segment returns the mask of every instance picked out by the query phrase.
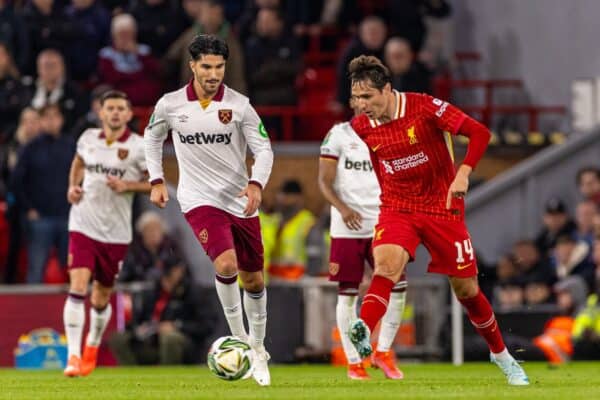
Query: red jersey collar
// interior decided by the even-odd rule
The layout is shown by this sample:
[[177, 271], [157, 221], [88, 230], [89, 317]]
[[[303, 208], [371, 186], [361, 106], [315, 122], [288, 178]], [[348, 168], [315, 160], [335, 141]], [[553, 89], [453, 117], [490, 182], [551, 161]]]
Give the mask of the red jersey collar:
[[[188, 101], [197, 101], [199, 100], [193, 86], [194, 79], [192, 78], [186, 87], [186, 92]], [[218, 102], [222, 101], [224, 95], [224, 91], [225, 87], [223, 83], [221, 83], [216, 93], [211, 100], [212, 101], [216, 101]]]
[[[117, 141], [120, 142], [125, 142], [131, 135], [131, 130], [127, 127], [121, 136]], [[99, 135], [99, 139], [106, 139], [106, 135], [105, 135], [104, 131], [101, 131]]]

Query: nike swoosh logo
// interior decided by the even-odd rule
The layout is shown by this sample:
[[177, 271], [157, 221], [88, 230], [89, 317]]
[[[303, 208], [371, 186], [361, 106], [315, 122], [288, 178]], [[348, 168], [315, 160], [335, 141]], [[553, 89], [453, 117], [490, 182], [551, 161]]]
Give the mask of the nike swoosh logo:
[[372, 151], [374, 152], [378, 151], [377, 150], [381, 145], [382, 144], [378, 144], [377, 146], [371, 148]]
[[460, 270], [462, 270], [467, 268], [471, 266], [473, 264], [471, 263], [463, 265], [457, 265], [457, 269]]

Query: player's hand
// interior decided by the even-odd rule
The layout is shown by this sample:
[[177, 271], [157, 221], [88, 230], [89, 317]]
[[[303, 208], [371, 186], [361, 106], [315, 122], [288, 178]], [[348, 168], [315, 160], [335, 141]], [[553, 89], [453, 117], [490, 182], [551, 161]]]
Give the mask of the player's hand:
[[152, 186], [150, 194], [150, 199], [152, 203], [161, 208], [165, 208], [167, 203], [169, 199], [168, 191], [166, 186], [163, 182]]
[[359, 213], [352, 209], [348, 207], [344, 209], [340, 210], [341, 215], [344, 222], [349, 229], [359, 231], [362, 227], [362, 217]]
[[468, 190], [469, 183], [468, 174], [470, 172], [464, 172], [460, 168], [459, 170], [450, 186], [448, 191], [446, 205], [446, 209], [450, 209], [453, 198], [464, 198]]
[[74, 185], [69, 187], [67, 195], [68, 202], [71, 204], [78, 204], [81, 199], [83, 195], [83, 189], [78, 185]]
[[261, 203], [262, 199], [262, 190], [257, 184], [249, 183], [238, 195], [238, 197], [242, 197], [247, 196], [248, 200], [246, 207], [244, 210], [244, 215], [249, 216], [253, 215], [257, 210]]
[[107, 186], [109, 186], [114, 192], [118, 193], [122, 193], [127, 191], [128, 190], [127, 183], [124, 181], [114, 176], [108, 174], [107, 179]]

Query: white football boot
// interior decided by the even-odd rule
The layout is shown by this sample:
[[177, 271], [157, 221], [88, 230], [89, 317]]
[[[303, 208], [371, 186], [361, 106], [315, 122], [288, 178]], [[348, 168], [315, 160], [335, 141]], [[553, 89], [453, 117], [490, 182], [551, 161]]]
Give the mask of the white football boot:
[[268, 366], [268, 361], [270, 358], [270, 356], [263, 346], [261, 349], [255, 349], [254, 352], [253, 369], [252, 376], [260, 386], [269, 386], [271, 382], [269, 369]]
[[500, 368], [507, 378], [509, 385], [521, 386], [525, 386], [530, 384], [527, 375], [523, 369], [515, 359], [511, 356], [505, 360], [501, 360], [497, 358], [490, 352], [490, 360], [494, 363]]

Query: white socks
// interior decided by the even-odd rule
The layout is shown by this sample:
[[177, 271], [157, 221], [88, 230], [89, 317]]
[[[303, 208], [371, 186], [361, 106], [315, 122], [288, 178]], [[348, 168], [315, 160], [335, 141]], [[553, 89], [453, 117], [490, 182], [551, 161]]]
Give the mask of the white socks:
[[511, 354], [508, 351], [506, 347], [505, 348], [502, 352], [498, 353], [492, 353], [495, 359], [499, 361], [507, 361], [513, 358]]
[[362, 360], [348, 337], [348, 333], [350, 322], [358, 318], [356, 309], [357, 295], [338, 295], [336, 310], [336, 317], [337, 325], [340, 335], [343, 348], [349, 364], [354, 364], [358, 363]]
[[232, 276], [223, 276], [217, 275], [215, 282], [216, 290], [232, 335], [247, 341], [247, 334], [243, 322], [241, 299], [239, 286], [237, 282], [237, 274]]
[[88, 346], [98, 347], [101, 342], [102, 336], [110, 320], [112, 313], [112, 308], [110, 302], [105, 308], [105, 309], [99, 312], [95, 308], [91, 307], [90, 318], [90, 324], [89, 331], [86, 342]]
[[261, 350], [264, 349], [264, 342], [267, 318], [267, 297], [266, 290], [264, 287], [261, 292], [255, 293], [244, 291], [244, 308], [249, 326], [249, 344], [255, 349]]
[[387, 310], [382, 319], [380, 328], [379, 339], [377, 345], [377, 351], [381, 352], [385, 352], [389, 351], [398, 331], [404, 310], [406, 295], [406, 291], [401, 292], [391, 292]]
[[69, 293], [63, 311], [63, 318], [68, 347], [68, 358], [74, 355], [81, 358], [81, 341], [83, 328], [85, 320], [84, 295], [73, 293]]

